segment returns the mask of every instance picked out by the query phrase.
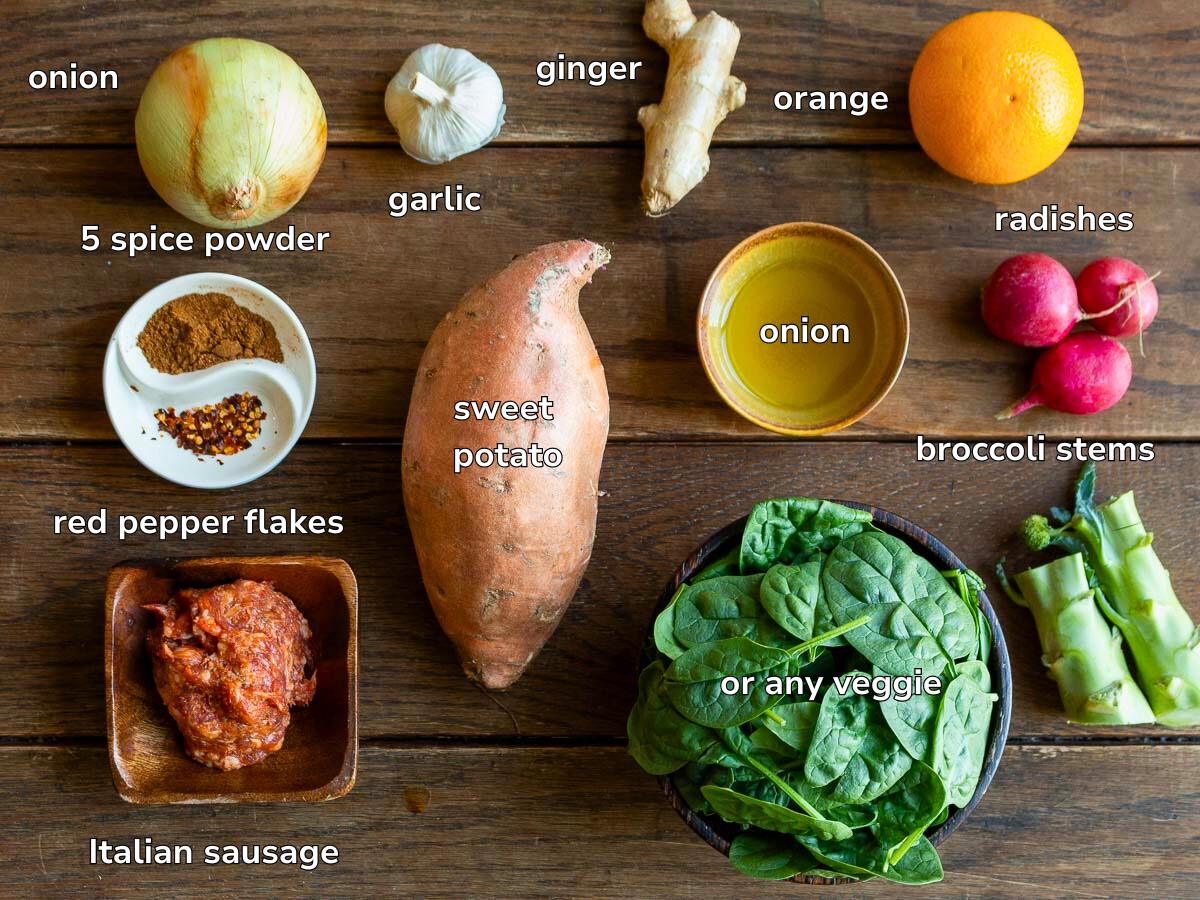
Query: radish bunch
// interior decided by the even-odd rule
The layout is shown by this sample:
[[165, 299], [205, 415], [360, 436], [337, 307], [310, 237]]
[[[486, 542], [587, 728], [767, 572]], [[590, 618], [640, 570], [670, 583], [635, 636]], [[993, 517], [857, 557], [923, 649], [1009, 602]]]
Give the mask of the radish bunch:
[[[1074, 280], [1063, 265], [1045, 254], [1031, 253], [1009, 258], [998, 267], [982, 290], [982, 314], [990, 330], [999, 338], [1024, 347], [1048, 347], [1035, 364], [1032, 385], [1025, 396], [996, 417], [1005, 420], [1037, 405], [1072, 414], [1093, 414], [1114, 406], [1124, 395], [1133, 376], [1130, 355], [1115, 338], [1143, 334], [1158, 312], [1158, 295], [1151, 276], [1130, 261], [1115, 257], [1104, 257], [1089, 264]], [[1088, 322], [1096, 331], [1070, 334], [1080, 322]]]

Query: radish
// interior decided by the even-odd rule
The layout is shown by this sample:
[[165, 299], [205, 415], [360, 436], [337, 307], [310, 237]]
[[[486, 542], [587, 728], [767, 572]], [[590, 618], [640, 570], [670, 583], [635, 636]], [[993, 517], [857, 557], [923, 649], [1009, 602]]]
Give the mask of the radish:
[[999, 338], [1024, 347], [1050, 347], [1062, 341], [1080, 321], [1109, 315], [1119, 307], [1129, 303], [1129, 297], [1121, 299], [1112, 307], [1101, 310], [1081, 310], [1075, 281], [1068, 270], [1055, 259], [1040, 253], [1028, 253], [1009, 258], [1000, 264], [983, 288], [982, 297], [982, 314], [990, 330]]
[[1032, 385], [1026, 396], [995, 417], [1003, 421], [1036, 406], [1044, 406], [1057, 411], [1080, 415], [1097, 413], [1112, 407], [1124, 396], [1132, 379], [1132, 362], [1126, 349], [1114, 338], [1094, 332], [1083, 332], [1070, 336], [1041, 355], [1034, 368]]
[[1159, 303], [1158, 292], [1152, 281], [1161, 273], [1150, 276], [1142, 269], [1130, 261], [1116, 257], [1104, 257], [1091, 263], [1080, 272], [1076, 282], [1079, 304], [1088, 313], [1102, 313], [1091, 323], [1099, 332], [1115, 337], [1126, 337], [1142, 333], [1152, 322], [1157, 314]]

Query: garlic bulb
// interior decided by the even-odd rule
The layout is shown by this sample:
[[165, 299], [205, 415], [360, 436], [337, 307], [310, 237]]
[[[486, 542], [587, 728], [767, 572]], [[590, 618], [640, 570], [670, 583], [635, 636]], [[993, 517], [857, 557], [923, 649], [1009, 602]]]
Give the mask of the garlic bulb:
[[312, 182], [325, 156], [327, 124], [322, 104], [309, 77], [288, 55], [268, 44], [240, 38], [217, 38], [198, 41], [172, 53], [155, 69], [142, 95], [135, 118], [136, 145], [142, 167], [153, 188], [175, 210], [201, 225], [225, 229], [254, 227], [273, 220], [297, 203]]
[[429, 44], [414, 51], [389, 83], [385, 97], [386, 114], [399, 136], [402, 147], [412, 157], [423, 163], [440, 164], [480, 148], [495, 138], [503, 127], [505, 109], [502, 85], [494, 69], [466, 50], [450, 48], [440, 44]]

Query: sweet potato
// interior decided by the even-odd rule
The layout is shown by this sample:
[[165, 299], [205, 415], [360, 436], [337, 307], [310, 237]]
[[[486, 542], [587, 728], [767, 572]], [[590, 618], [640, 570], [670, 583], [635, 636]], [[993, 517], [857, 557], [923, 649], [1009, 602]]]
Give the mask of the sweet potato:
[[[516, 681], [554, 631], [579, 584], [590, 557], [595, 531], [598, 479], [609, 423], [609, 404], [603, 369], [578, 306], [579, 291], [610, 256], [604, 248], [584, 240], [545, 245], [518, 259], [481, 286], [469, 292], [434, 330], [418, 367], [405, 432], [402, 469], [405, 507], [427, 593], [441, 626], [456, 647], [466, 675], [490, 689], [506, 689]], [[495, 447], [499, 442], [510, 448], [555, 447], [563, 456], [558, 467], [468, 467], [455, 474], [457, 450]], [[458, 401], [537, 401], [544, 396], [552, 402], [552, 420], [454, 419]]]

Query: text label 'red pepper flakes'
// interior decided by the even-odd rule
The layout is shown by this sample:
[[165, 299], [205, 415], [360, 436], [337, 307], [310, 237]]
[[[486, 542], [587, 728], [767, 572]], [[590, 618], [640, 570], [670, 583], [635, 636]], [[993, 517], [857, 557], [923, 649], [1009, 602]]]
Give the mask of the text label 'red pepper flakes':
[[177, 413], [173, 407], [158, 410], [155, 414], [159, 429], [175, 438], [178, 446], [189, 450], [199, 456], [229, 456], [248, 448], [261, 433], [262, 422], [267, 418], [260, 399], [256, 395], [246, 392], [226, 397], [220, 402], [190, 409]]

